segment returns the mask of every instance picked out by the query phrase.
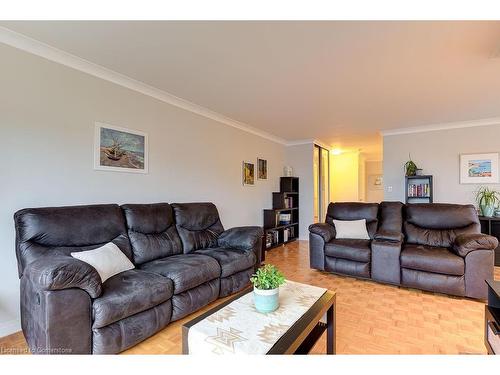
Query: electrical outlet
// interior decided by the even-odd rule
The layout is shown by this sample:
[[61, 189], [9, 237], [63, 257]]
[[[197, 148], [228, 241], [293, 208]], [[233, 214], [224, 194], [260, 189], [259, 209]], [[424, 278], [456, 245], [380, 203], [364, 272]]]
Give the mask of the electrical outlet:
[[388, 192], [392, 192], [393, 191], [393, 187], [391, 186], [387, 186], [387, 190]]

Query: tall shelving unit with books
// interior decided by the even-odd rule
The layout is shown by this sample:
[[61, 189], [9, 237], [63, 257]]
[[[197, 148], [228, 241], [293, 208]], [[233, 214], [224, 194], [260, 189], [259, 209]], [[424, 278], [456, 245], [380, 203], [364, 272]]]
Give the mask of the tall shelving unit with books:
[[405, 176], [405, 203], [433, 203], [433, 175], [417, 175], [413, 176]]
[[264, 209], [263, 215], [264, 229], [264, 245], [266, 250], [271, 249], [296, 240], [299, 235], [299, 177], [280, 177], [280, 192], [273, 192], [272, 209]]

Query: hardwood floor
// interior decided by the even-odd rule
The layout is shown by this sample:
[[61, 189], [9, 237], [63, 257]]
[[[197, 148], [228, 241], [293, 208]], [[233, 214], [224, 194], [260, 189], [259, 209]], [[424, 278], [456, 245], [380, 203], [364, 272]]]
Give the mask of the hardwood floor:
[[[485, 354], [483, 335], [484, 303], [470, 299], [453, 297], [383, 284], [320, 272], [309, 268], [308, 245], [307, 241], [300, 241], [266, 252], [266, 263], [276, 264], [290, 280], [306, 283], [327, 288], [337, 293], [337, 354]], [[181, 354], [181, 324], [223, 301], [217, 301], [189, 317], [171, 324], [155, 335], [125, 352], [125, 354]], [[0, 353], [25, 353], [27, 348], [21, 332], [0, 339]], [[312, 353], [325, 353], [326, 337], [323, 336], [314, 348]], [[495, 278], [500, 281], [500, 267], [495, 268]]]

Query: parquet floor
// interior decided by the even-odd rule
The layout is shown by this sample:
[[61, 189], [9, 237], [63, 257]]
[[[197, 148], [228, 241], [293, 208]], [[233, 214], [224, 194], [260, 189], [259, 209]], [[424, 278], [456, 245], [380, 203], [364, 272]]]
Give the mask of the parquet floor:
[[[337, 293], [337, 354], [485, 354], [483, 335], [484, 303], [469, 299], [453, 297], [393, 286], [320, 272], [309, 268], [308, 245], [307, 241], [300, 241], [266, 252], [266, 263], [276, 264], [289, 279], [327, 288]], [[220, 300], [185, 319], [171, 324], [157, 334], [125, 352], [125, 354], [181, 354], [181, 325], [186, 321], [216, 305], [224, 300]], [[27, 347], [21, 332], [0, 339], [0, 353], [23, 352]], [[326, 341], [324, 336], [313, 349], [313, 353], [324, 353]], [[500, 280], [500, 266], [495, 271], [495, 278]]]

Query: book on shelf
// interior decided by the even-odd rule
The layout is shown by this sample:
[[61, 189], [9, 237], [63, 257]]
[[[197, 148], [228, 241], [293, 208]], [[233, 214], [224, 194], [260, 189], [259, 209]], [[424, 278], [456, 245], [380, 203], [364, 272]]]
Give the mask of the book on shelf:
[[270, 248], [271, 247], [279, 242], [279, 234], [277, 230], [271, 230], [266, 233], [266, 248]]
[[286, 242], [295, 237], [294, 230], [295, 232], [295, 228], [293, 227], [288, 227], [290, 228], [285, 228], [283, 231], [283, 241]]
[[295, 207], [293, 205], [293, 197], [286, 197], [284, 201], [285, 207], [286, 208], [291, 208]]
[[287, 213], [280, 213], [278, 216], [278, 225], [289, 225], [291, 222], [291, 214]]
[[430, 197], [430, 185], [429, 183], [426, 183], [422, 184], [408, 184], [408, 196], [409, 198], [416, 197], [426, 197], [424, 198]]

